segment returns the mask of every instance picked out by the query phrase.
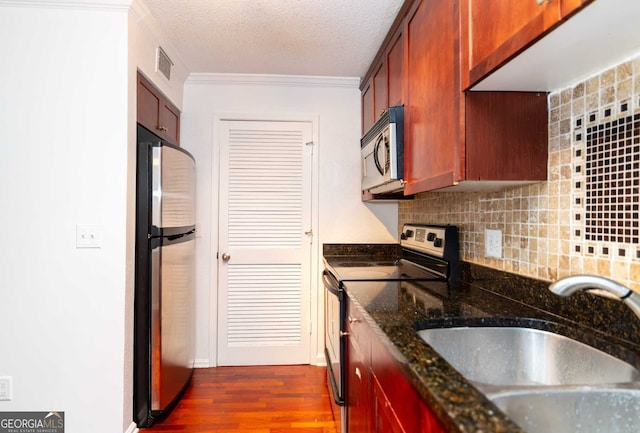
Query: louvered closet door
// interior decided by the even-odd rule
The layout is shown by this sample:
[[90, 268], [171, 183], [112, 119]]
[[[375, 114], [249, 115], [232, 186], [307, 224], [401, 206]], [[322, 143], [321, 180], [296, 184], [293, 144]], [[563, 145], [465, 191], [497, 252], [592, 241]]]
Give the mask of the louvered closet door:
[[312, 141], [312, 123], [306, 122], [222, 121], [220, 131], [220, 174], [218, 338], [218, 365], [262, 365], [309, 363], [311, 236], [304, 233], [311, 228], [311, 175], [313, 146], [306, 144]]

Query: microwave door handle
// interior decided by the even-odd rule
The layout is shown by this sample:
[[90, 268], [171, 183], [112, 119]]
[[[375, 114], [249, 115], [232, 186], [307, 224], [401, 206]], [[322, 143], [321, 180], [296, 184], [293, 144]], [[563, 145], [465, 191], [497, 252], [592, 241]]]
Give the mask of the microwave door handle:
[[374, 161], [377, 169], [381, 175], [385, 175], [385, 172], [379, 161], [379, 152], [380, 146], [383, 141], [384, 137], [382, 133], [378, 138], [374, 147], [374, 152], [373, 150], [374, 157]]
[[389, 170], [390, 168], [390, 158], [391, 160], [390, 151], [390, 144], [388, 138], [389, 137], [384, 137], [384, 157], [385, 155], [384, 171], [386, 174]]

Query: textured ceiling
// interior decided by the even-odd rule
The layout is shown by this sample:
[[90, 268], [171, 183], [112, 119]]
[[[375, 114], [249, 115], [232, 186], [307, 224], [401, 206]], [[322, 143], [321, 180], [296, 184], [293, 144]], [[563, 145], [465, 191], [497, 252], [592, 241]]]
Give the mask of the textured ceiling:
[[363, 77], [397, 14], [404, 0], [144, 0], [163, 31], [175, 46], [190, 72], [199, 73], [240, 73]]

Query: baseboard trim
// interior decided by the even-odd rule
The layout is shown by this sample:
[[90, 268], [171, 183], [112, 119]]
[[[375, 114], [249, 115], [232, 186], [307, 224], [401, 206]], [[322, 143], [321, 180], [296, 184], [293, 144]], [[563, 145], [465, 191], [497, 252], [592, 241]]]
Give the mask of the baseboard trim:
[[211, 365], [209, 359], [197, 359], [195, 360], [194, 361], [194, 368], [207, 368], [211, 367]]
[[132, 422], [129, 426], [124, 432], [125, 433], [139, 433], [139, 429], [138, 429], [136, 424]]

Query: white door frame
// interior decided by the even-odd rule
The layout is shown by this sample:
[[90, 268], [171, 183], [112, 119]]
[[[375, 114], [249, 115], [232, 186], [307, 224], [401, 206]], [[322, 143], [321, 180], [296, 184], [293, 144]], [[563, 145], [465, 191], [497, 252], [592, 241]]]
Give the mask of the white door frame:
[[313, 237], [311, 249], [311, 257], [310, 270], [311, 275], [310, 300], [310, 311], [311, 329], [309, 355], [312, 364], [324, 364], [324, 355], [317, 353], [319, 339], [324, 339], [324, 331], [318, 329], [321, 322], [321, 317], [318, 310], [322, 303], [319, 291], [318, 265], [321, 249], [319, 242], [319, 226], [318, 222], [319, 210], [319, 155], [320, 151], [319, 136], [319, 114], [291, 113], [284, 111], [277, 113], [220, 112], [213, 115], [211, 177], [211, 236], [210, 273], [209, 338], [210, 349], [209, 354], [209, 367], [217, 367], [218, 349], [217, 345], [218, 325], [218, 280], [219, 262], [217, 258], [219, 221], [218, 217], [219, 211], [220, 138], [218, 133], [220, 129], [220, 123], [224, 121], [291, 121], [310, 122], [312, 126], [312, 138], [314, 145], [312, 161], [311, 212]]

